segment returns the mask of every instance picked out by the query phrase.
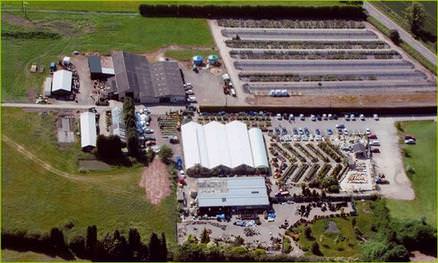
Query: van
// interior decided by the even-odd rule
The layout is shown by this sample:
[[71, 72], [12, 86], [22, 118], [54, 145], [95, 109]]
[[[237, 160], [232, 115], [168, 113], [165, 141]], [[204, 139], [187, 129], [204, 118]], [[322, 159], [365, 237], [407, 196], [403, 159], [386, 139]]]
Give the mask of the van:
[[377, 140], [372, 140], [371, 142], [370, 140], [370, 145], [373, 146], [380, 146], [380, 142]]

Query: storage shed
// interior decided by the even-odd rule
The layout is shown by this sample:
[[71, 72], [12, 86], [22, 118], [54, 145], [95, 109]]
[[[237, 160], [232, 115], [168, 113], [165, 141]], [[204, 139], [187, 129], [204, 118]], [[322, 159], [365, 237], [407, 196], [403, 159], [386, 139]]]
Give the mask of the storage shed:
[[96, 147], [97, 134], [96, 127], [96, 114], [92, 112], [87, 111], [80, 114], [80, 120], [81, 142], [81, 146], [84, 151], [90, 151]]
[[67, 70], [57, 70], [59, 71], [55, 71], [53, 75], [52, 90], [51, 89], [52, 94], [57, 95], [67, 95], [71, 93], [72, 89], [72, 72]]
[[203, 57], [199, 55], [197, 55], [193, 57], [192, 60], [193, 64], [197, 66], [201, 66], [203, 63]]

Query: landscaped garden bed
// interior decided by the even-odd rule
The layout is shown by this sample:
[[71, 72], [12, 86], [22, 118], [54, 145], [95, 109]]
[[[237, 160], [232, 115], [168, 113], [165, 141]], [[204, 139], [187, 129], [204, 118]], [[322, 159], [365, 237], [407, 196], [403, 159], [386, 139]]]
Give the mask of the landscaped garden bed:
[[381, 50], [339, 51], [277, 51], [265, 50], [261, 51], [239, 50], [230, 50], [230, 56], [235, 59], [273, 59], [278, 60], [291, 59], [295, 59], [299, 60], [304, 59], [315, 60], [320, 59], [337, 60], [360, 59], [400, 59], [401, 55], [397, 51], [393, 50]]
[[351, 28], [356, 29], [361, 29], [366, 27], [362, 21], [346, 20], [294, 20], [286, 19], [274, 20], [266, 19], [256, 20], [226, 19], [218, 19], [218, 25], [222, 27], [231, 27], [254, 28], [294, 28], [317, 29], [347, 29]]

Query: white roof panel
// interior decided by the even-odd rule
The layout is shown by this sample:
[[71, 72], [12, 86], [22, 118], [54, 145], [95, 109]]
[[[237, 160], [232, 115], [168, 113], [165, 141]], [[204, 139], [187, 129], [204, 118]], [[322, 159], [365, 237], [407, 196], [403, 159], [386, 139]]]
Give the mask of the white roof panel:
[[214, 121], [212, 121], [205, 125], [204, 126], [204, 134], [205, 140], [207, 147], [208, 160], [209, 166], [207, 167], [211, 169], [222, 165], [227, 167], [231, 167], [231, 161], [230, 154], [228, 146], [226, 130], [224, 124]]
[[72, 84], [72, 73], [71, 71], [63, 70], [59, 70], [54, 72], [53, 77], [52, 92], [63, 91], [71, 92]]
[[252, 128], [248, 131], [249, 135], [249, 138], [251, 146], [253, 159], [254, 161], [254, 167], [257, 168], [268, 168], [268, 162], [265, 145], [263, 136], [262, 131], [258, 128]]
[[85, 112], [81, 113], [80, 118], [81, 140], [81, 147], [83, 148], [89, 146], [97, 147], [96, 146], [96, 141], [97, 137], [96, 128], [96, 121], [95, 117], [96, 117], [95, 113], [86, 111], [88, 112]]
[[252, 167], [253, 167], [253, 160], [249, 138], [246, 124], [239, 121], [232, 121], [226, 125], [226, 130], [228, 143], [227, 144], [229, 148], [231, 163], [231, 169], [242, 165], [246, 165]]

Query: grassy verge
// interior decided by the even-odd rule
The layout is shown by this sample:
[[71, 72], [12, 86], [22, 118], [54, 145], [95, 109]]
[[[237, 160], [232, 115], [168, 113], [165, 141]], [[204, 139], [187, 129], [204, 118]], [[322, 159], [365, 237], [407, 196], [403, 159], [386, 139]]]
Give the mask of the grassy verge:
[[[3, 13], [5, 17], [2, 21], [2, 31], [13, 32], [24, 32], [35, 31], [54, 32], [60, 35], [58, 39], [2, 37], [2, 100], [25, 100], [32, 98], [35, 94], [40, 93], [43, 80], [48, 75], [47, 70], [50, 61], [56, 61], [63, 55], [68, 55], [75, 50], [83, 52], [99, 52], [108, 54], [113, 50], [122, 50], [140, 53], [152, 51], [171, 44], [185, 46], [214, 47], [214, 43], [209, 30], [206, 20], [198, 19], [150, 18], [144, 18], [140, 16], [118, 16], [99, 14], [80, 15], [70, 14], [42, 13], [30, 12], [28, 15], [29, 19], [24, 19], [21, 13]], [[46, 66], [46, 73], [29, 73], [31, 63], [35, 63]]]
[[436, 170], [436, 123], [432, 121], [412, 121], [410, 122], [400, 122], [399, 127], [401, 128], [400, 132], [401, 136], [408, 134], [416, 136], [417, 141], [417, 145], [403, 145], [402, 147], [404, 154], [404, 164], [415, 191], [416, 198], [412, 201], [407, 201], [387, 200], [387, 206], [392, 217], [402, 219], [420, 219], [424, 216], [429, 224], [436, 225]]
[[[306, 255], [312, 255], [311, 248], [313, 242], [317, 242], [322, 253], [326, 257], [359, 257], [360, 253], [361, 241], [356, 236], [354, 228], [354, 224], [367, 239], [375, 233], [371, 230], [375, 218], [371, 207], [373, 202], [368, 201], [364, 202], [357, 202], [356, 206], [359, 216], [343, 218], [339, 217], [316, 220], [311, 226], [312, 234], [312, 238], [307, 238], [304, 234], [304, 225], [299, 226], [297, 230], [300, 236], [298, 242], [299, 246], [305, 251]], [[326, 230], [329, 222], [334, 222], [339, 230], [339, 233], [327, 233]]]
[[59, 257], [51, 257], [47, 255], [44, 254], [27, 251], [28, 252], [20, 252], [12, 250], [4, 249], [2, 250], [1, 251], [1, 258], [2, 262], [46, 262], [55, 261], [57, 262], [66, 261], [61, 258]]
[[190, 61], [194, 55], [200, 55], [204, 57], [206, 59], [208, 55], [213, 54], [218, 54], [218, 52], [213, 50], [209, 51], [208, 50], [190, 49], [186, 49], [182, 50], [170, 50], [166, 51], [164, 55], [167, 57], [175, 59], [181, 61]]
[[[54, 227], [61, 227], [68, 238], [78, 235], [85, 235], [87, 225], [97, 225], [100, 236], [118, 229], [125, 234], [130, 227], [136, 227], [146, 241], [152, 232], [165, 233], [172, 249], [175, 244], [176, 203], [174, 192], [158, 205], [152, 205], [146, 200], [144, 190], [138, 186], [143, 167], [137, 166], [130, 168], [115, 168], [111, 171], [78, 175], [76, 162], [79, 145], [75, 145], [61, 148], [56, 145], [54, 117], [50, 115], [45, 116], [38, 113], [25, 112], [17, 109], [2, 109], [2, 130], [4, 135], [21, 144], [39, 158], [64, 171], [74, 174], [67, 178], [46, 171], [38, 164], [25, 158], [18, 151], [7, 144], [3, 144], [2, 151], [2, 228], [10, 230], [15, 229], [26, 230], [30, 232], [45, 232]], [[65, 227], [71, 223], [73, 227]]]
[[[370, 3], [372, 4], [389, 17], [408, 32], [410, 32], [410, 28], [408, 20], [406, 17], [406, 8], [410, 6], [411, 2], [406, 1], [406, 2], [399, 1], [395, 2], [383, 1], [375, 1]], [[425, 26], [425, 30], [430, 33], [436, 35], [436, 10], [437, 6], [435, 1], [417, 1], [422, 3], [425, 8], [426, 13]], [[425, 41], [421, 39], [419, 40], [433, 52], [436, 53], [436, 42]]]
[[[436, 67], [423, 56], [412, 47], [408, 44], [402, 41], [400, 45], [400, 46], [405, 52], [411, 56], [420, 63], [426, 68], [434, 74], [436, 75]], [[386, 36], [389, 37], [390, 31], [390, 30], [376, 19], [372, 17], [368, 17], [367, 21], [377, 28], [380, 31]]]
[[[68, 1], [64, 2], [52, 1], [31, 1], [27, 7], [30, 10], [61, 10], [84, 11], [95, 11], [118, 12], [138, 12], [138, 6], [143, 3], [154, 4], [180, 4], [203, 5], [271, 5], [294, 6], [313, 6], [348, 5], [347, 1], [286, 1], [264, 0], [243, 1], [237, 0], [226, 1], [222, 0], [210, 0], [206, 1], [196, 0], [187, 1], [183, 0], [169, 1], [122, 1], [124, 2], [116, 1], [95, 1], [89, 2], [77, 0], [75, 1]], [[21, 8], [21, 2], [15, 2], [11, 1], [9, 2], [3, 2], [2, 5], [5, 8], [15, 8], [13, 9]]]

